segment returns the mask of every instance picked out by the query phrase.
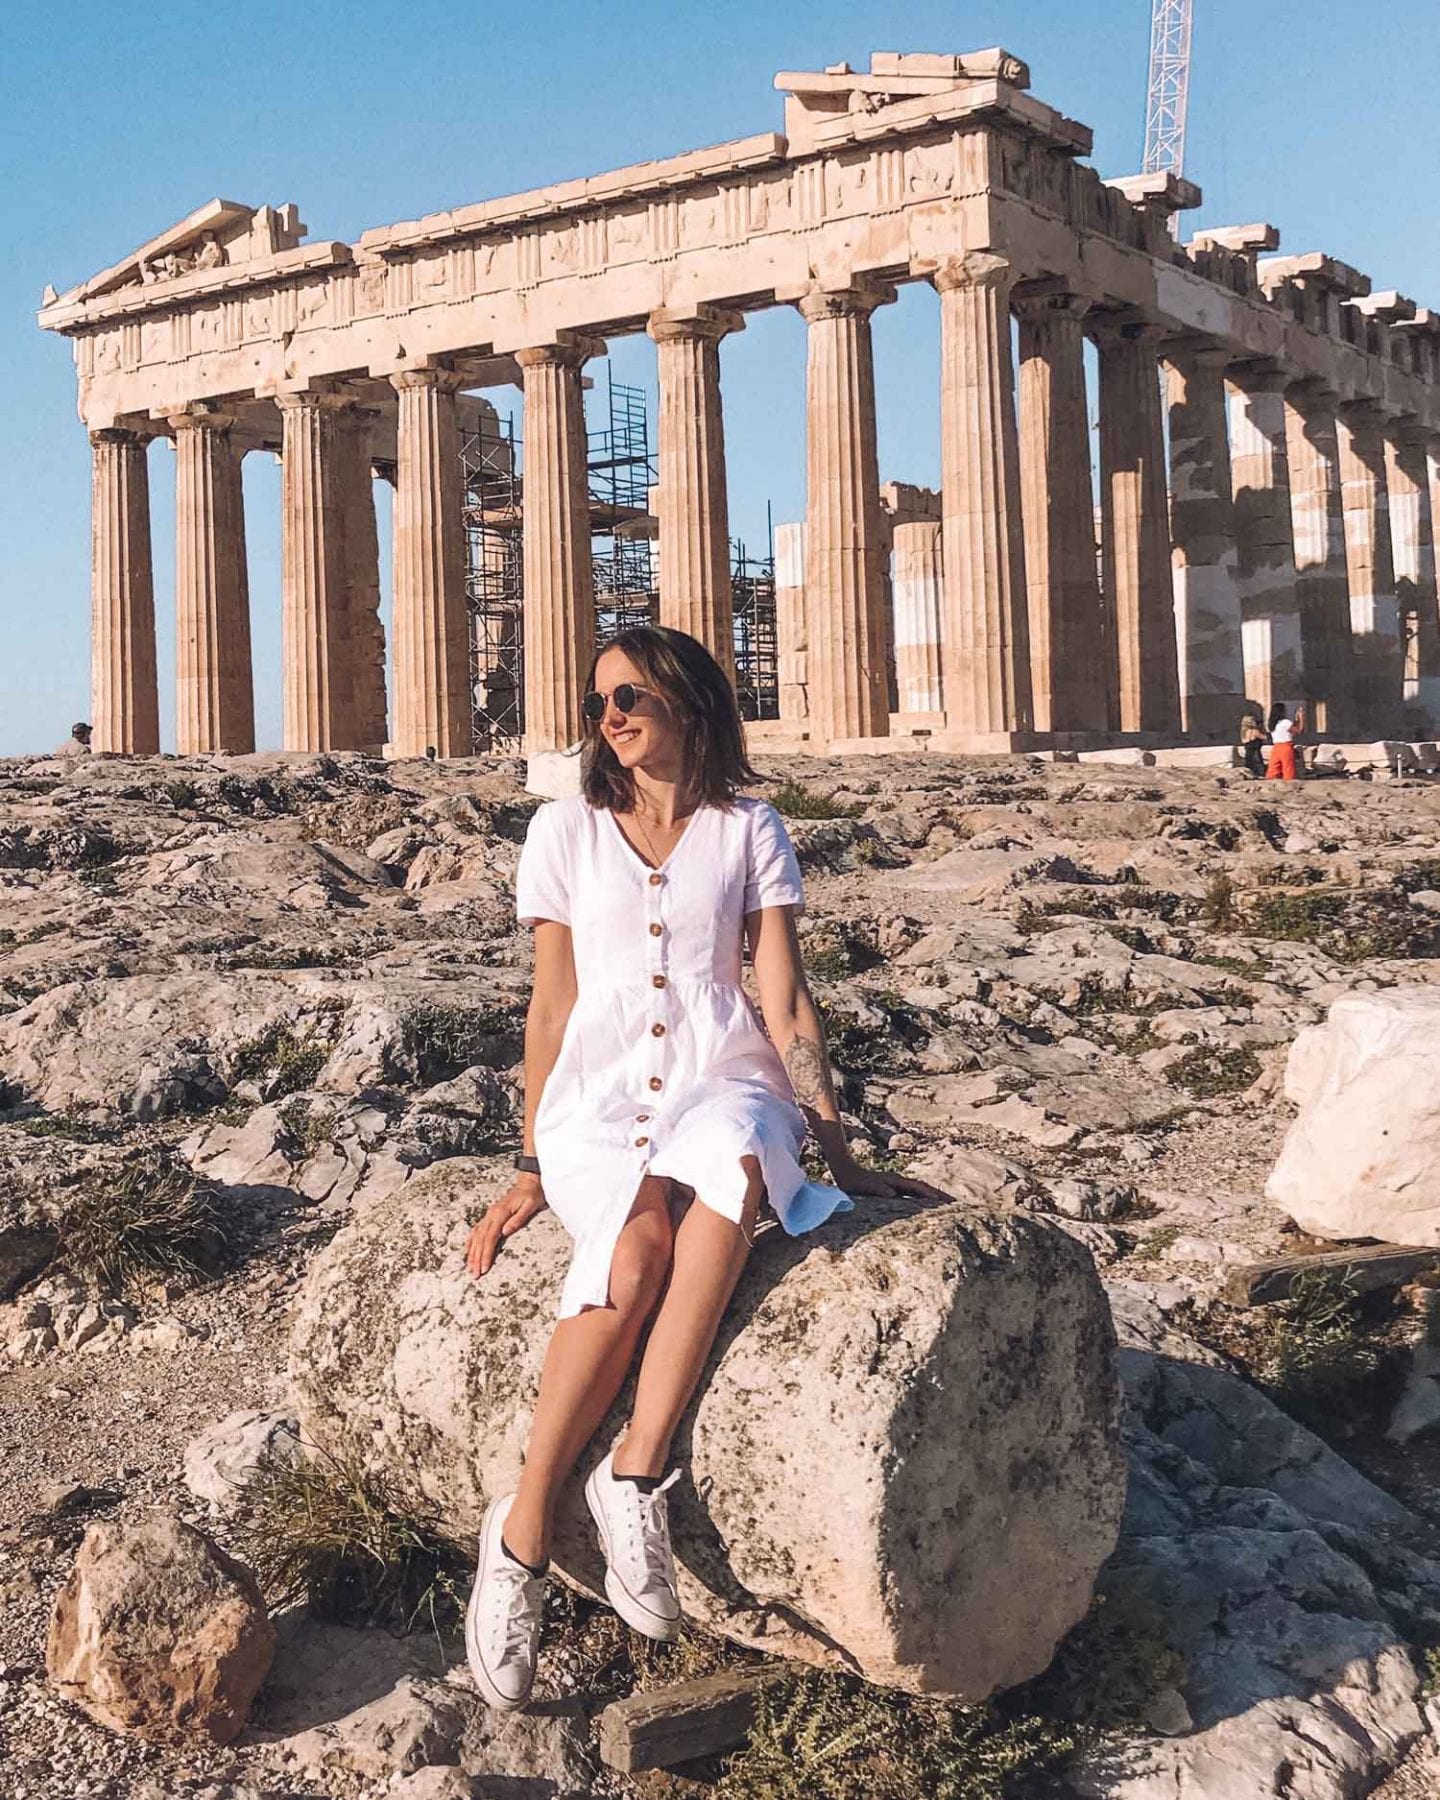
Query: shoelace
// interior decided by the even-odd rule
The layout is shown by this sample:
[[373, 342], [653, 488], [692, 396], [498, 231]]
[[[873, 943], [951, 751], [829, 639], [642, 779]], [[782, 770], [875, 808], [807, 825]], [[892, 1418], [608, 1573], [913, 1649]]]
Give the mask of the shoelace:
[[517, 1657], [529, 1658], [530, 1640], [541, 1606], [540, 1584], [523, 1569], [502, 1561], [491, 1571], [490, 1579], [500, 1590], [503, 1600], [490, 1614], [490, 1649], [499, 1648], [499, 1665]]
[[667, 1491], [679, 1480], [678, 1468], [648, 1494], [629, 1483], [622, 1484], [632, 1489], [635, 1505], [625, 1509], [625, 1518], [632, 1536], [638, 1535], [638, 1559], [644, 1575], [642, 1591], [654, 1585], [673, 1592], [673, 1570], [668, 1528]]

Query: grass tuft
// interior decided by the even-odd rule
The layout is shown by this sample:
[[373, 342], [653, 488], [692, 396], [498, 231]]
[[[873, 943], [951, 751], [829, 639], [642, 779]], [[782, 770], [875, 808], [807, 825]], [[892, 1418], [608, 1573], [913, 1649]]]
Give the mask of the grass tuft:
[[215, 1272], [226, 1242], [218, 1193], [210, 1184], [197, 1177], [172, 1150], [156, 1145], [133, 1152], [116, 1165], [98, 1172], [87, 1184], [77, 1190], [62, 1223], [58, 1256], [78, 1276], [109, 1292], [131, 1291], [156, 1275], [170, 1274], [203, 1277]]
[[437, 1513], [417, 1505], [389, 1481], [364, 1469], [359, 1463], [308, 1446], [305, 1457], [293, 1465], [277, 1461], [264, 1464], [245, 1489], [243, 1526], [252, 1563], [272, 1609], [303, 1600], [317, 1617], [350, 1625], [381, 1625], [404, 1633], [425, 1622], [440, 1636], [454, 1629], [462, 1614], [470, 1559], [441, 1529]]
[[267, 1026], [255, 1037], [238, 1046], [231, 1060], [228, 1076], [231, 1086], [248, 1081], [256, 1083], [268, 1099], [282, 1097], [312, 1086], [328, 1058], [332, 1046], [328, 1040], [301, 1040], [288, 1022], [278, 1021]]
[[829, 820], [859, 817], [865, 808], [862, 803], [848, 803], [837, 799], [831, 795], [816, 791], [797, 781], [787, 780], [773, 789], [769, 797], [774, 808], [787, 818], [806, 820]]
[[1287, 1298], [1268, 1309], [1258, 1357], [1258, 1376], [1279, 1406], [1322, 1431], [1353, 1422], [1365, 1413], [1368, 1394], [1382, 1366], [1381, 1352], [1371, 1339], [1359, 1296], [1349, 1271], [1315, 1270], [1297, 1277]]
[[1244, 1091], [1250, 1088], [1261, 1074], [1261, 1065], [1253, 1050], [1246, 1048], [1218, 1048], [1200, 1045], [1188, 1051], [1185, 1056], [1169, 1066], [1165, 1072], [1167, 1082], [1195, 1098], [1202, 1099]]

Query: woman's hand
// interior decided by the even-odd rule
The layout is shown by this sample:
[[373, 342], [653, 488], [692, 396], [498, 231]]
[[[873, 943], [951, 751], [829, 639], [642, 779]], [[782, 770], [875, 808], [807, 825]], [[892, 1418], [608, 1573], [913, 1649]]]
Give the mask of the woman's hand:
[[532, 1174], [520, 1173], [502, 1197], [493, 1203], [472, 1229], [465, 1250], [466, 1267], [478, 1278], [486, 1274], [492, 1266], [501, 1240], [514, 1234], [546, 1207], [546, 1202], [540, 1178]]
[[954, 1197], [921, 1180], [869, 1169], [851, 1159], [838, 1168], [832, 1168], [832, 1177], [836, 1185], [851, 1198], [872, 1197], [911, 1197], [937, 1203], [949, 1203]]

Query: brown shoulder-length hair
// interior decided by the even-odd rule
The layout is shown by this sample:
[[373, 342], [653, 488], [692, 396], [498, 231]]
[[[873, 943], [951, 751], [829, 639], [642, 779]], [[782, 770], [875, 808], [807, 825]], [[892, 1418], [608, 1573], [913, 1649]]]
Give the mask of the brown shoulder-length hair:
[[[672, 628], [641, 625], [620, 632], [597, 650], [586, 677], [586, 692], [594, 690], [599, 659], [609, 649], [619, 649], [671, 708], [681, 728], [687, 791], [697, 804], [729, 805], [739, 787], [759, 779], [747, 758], [741, 717], [732, 685], [710, 652], [696, 638]], [[591, 806], [623, 813], [635, 808], [633, 776], [621, 766], [597, 724], [586, 719], [582, 753], [582, 794]]]

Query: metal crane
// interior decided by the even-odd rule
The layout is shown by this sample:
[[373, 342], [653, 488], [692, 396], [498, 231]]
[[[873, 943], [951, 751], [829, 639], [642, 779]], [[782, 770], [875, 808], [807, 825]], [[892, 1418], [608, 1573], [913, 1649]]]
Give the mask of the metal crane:
[[1183, 172], [1192, 28], [1193, 0], [1153, 0], [1143, 172], [1170, 172], [1179, 177]]

